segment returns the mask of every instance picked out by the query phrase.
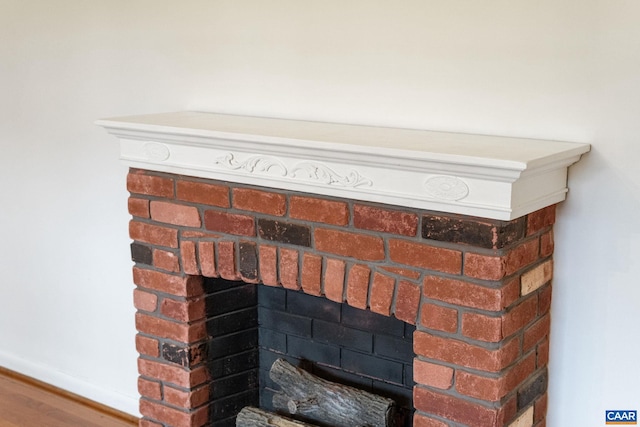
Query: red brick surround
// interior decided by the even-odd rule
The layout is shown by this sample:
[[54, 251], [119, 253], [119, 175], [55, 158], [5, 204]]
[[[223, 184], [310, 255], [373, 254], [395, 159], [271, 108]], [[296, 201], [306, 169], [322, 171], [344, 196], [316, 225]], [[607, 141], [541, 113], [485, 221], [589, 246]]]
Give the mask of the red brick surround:
[[[134, 270], [137, 340], [139, 357], [141, 426], [209, 426], [212, 422], [208, 406], [212, 379], [198, 346], [207, 338], [203, 277], [216, 277], [297, 290], [397, 318], [417, 326], [414, 337], [415, 427], [460, 426], [506, 426], [518, 419], [518, 426], [545, 426], [548, 347], [555, 205], [511, 221], [499, 221], [299, 194], [133, 169], [128, 177], [130, 224]], [[186, 354], [179, 364], [164, 357], [163, 346], [169, 343]]]

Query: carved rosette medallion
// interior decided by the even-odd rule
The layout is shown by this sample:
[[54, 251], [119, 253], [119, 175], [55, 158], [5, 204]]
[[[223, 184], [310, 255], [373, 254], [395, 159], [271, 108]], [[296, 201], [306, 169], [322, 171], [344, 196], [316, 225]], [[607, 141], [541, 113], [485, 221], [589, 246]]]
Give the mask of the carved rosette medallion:
[[144, 156], [149, 160], [156, 161], [163, 161], [167, 160], [170, 156], [170, 152], [169, 148], [165, 145], [160, 143], [152, 142], [148, 142], [144, 144], [143, 149]]
[[435, 176], [428, 178], [425, 182], [426, 193], [433, 198], [450, 201], [454, 201], [461, 200], [468, 196], [469, 192], [469, 188], [465, 182], [458, 178], [453, 176]]

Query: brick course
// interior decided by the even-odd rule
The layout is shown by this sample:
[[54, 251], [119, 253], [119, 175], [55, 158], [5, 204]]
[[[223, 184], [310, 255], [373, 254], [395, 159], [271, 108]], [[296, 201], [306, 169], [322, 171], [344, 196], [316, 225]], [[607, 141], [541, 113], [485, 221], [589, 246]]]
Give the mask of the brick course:
[[413, 424], [414, 427], [448, 427], [448, 425], [442, 421], [437, 420], [429, 417], [425, 417], [423, 414], [417, 413], [414, 415]]
[[413, 372], [414, 379], [417, 383], [441, 389], [449, 389], [453, 383], [454, 369], [450, 367], [436, 364], [420, 360], [416, 358], [414, 361]]
[[174, 183], [173, 179], [148, 174], [144, 171], [138, 170], [132, 170], [127, 177], [127, 189], [130, 193], [151, 196], [155, 196], [167, 198], [173, 198], [174, 192]]
[[168, 251], [160, 249], [154, 249], [152, 257], [152, 265], [157, 268], [167, 271], [176, 273], [180, 271], [180, 267], [179, 263], [180, 259], [178, 255], [172, 251]]
[[303, 254], [303, 262], [301, 284], [302, 287], [307, 294], [319, 296], [321, 295], [322, 258], [320, 256], [307, 253]]
[[434, 415], [469, 426], [477, 427], [494, 426], [499, 425], [497, 421], [498, 415], [498, 411], [493, 408], [484, 406], [477, 403], [456, 398], [448, 394], [436, 392], [422, 387], [416, 387], [414, 390], [414, 406], [419, 411]]
[[187, 297], [199, 294], [201, 291], [201, 285], [202, 281], [198, 278], [193, 276], [184, 276], [172, 275], [161, 272], [133, 267], [133, 275], [134, 283], [140, 287], [170, 293], [174, 295]]
[[488, 349], [480, 345], [470, 344], [464, 341], [429, 334], [418, 330], [414, 337], [414, 351], [418, 355], [465, 367], [481, 370], [492, 373], [500, 372], [512, 363], [518, 358], [520, 350], [520, 344], [518, 339], [514, 339], [496, 349]]
[[132, 197], [128, 199], [128, 210], [131, 215], [143, 218], [150, 218], [150, 213], [149, 200]]
[[347, 225], [349, 220], [349, 209], [347, 203], [307, 197], [293, 196], [290, 199], [290, 217], [297, 219], [336, 225]]
[[136, 337], [136, 349], [142, 356], [159, 357], [159, 343], [158, 339], [146, 337], [139, 334]]
[[[357, 312], [362, 309], [397, 318], [417, 326], [413, 344], [414, 408], [413, 425], [420, 427], [445, 426], [451, 423], [470, 426], [506, 426], [530, 408], [535, 408], [535, 425], [544, 425], [549, 341], [553, 241], [554, 205], [512, 221], [496, 221], [297, 194], [137, 170], [132, 170], [128, 177], [130, 228], [134, 277], [137, 337], [136, 346], [139, 356], [142, 426], [204, 426], [221, 419], [232, 420], [233, 414], [221, 404], [209, 398], [229, 382], [222, 373], [241, 368], [258, 357], [251, 348], [237, 343], [257, 341], [257, 331], [236, 329], [229, 335], [218, 336], [221, 325], [232, 325], [256, 315], [243, 305], [249, 297], [244, 294], [257, 285], [267, 285], [275, 291], [290, 289], [344, 304], [345, 325], [358, 322]], [[296, 331], [307, 327], [299, 313], [276, 319]], [[241, 279], [247, 284], [239, 297], [231, 297], [232, 281]], [[314, 333], [329, 340], [332, 332], [320, 323]], [[348, 352], [344, 362], [370, 362]], [[390, 364], [387, 373], [394, 381], [404, 381]], [[205, 283], [202, 276], [216, 279], [215, 290]], [[302, 343], [296, 351], [303, 353], [313, 349]], [[341, 331], [359, 344], [360, 336]], [[320, 345], [318, 354], [330, 357]]]
[[131, 221], [129, 225], [129, 233], [132, 240], [148, 243], [153, 245], [164, 246], [172, 248], [178, 248], [178, 231], [172, 228], [135, 221]]
[[177, 199], [189, 202], [225, 208], [230, 207], [229, 196], [229, 187], [222, 185], [215, 185], [198, 182], [192, 182], [183, 180], [179, 180], [176, 185], [177, 193]]
[[207, 385], [188, 392], [168, 386], [164, 386], [164, 399], [168, 404], [188, 409], [192, 409], [203, 405], [207, 403], [210, 397], [210, 389]]
[[330, 253], [336, 255], [353, 258], [364, 261], [379, 261], [383, 260], [385, 255], [384, 242], [380, 237], [343, 231], [329, 229], [317, 228], [315, 231], [315, 246], [318, 251]]
[[389, 255], [392, 261], [403, 264], [429, 270], [440, 271], [453, 274], [459, 274], [461, 269], [461, 252], [410, 241], [391, 239], [389, 242]]
[[282, 248], [280, 251], [279, 267], [281, 282], [284, 288], [297, 290], [300, 286], [298, 278], [299, 272], [298, 260], [299, 258], [297, 250]]
[[192, 241], [183, 240], [180, 245], [180, 251], [183, 267], [184, 273], [191, 275], [200, 275], [200, 269], [199, 264], [196, 258], [196, 243]]
[[525, 217], [510, 221], [502, 221], [444, 215], [427, 214], [423, 218], [422, 236], [426, 239], [455, 243], [459, 243], [477, 247], [492, 249], [500, 249], [519, 241], [525, 235]]
[[354, 225], [356, 228], [408, 236], [415, 236], [417, 232], [418, 222], [418, 218], [416, 214], [394, 210], [384, 209], [369, 206], [359, 205], [354, 205]]
[[286, 197], [281, 194], [243, 188], [236, 188], [232, 190], [233, 203], [233, 207], [237, 209], [263, 213], [276, 216], [283, 216], [286, 211]]
[[214, 242], [208, 241], [202, 241], [198, 243], [198, 256], [199, 264], [201, 272], [204, 277], [217, 277], [217, 273], [215, 259], [215, 246]]
[[153, 312], [157, 309], [158, 297], [157, 295], [140, 289], [134, 289], [134, 304], [135, 308], [142, 311]]
[[428, 303], [424, 302], [422, 306], [420, 323], [423, 327], [451, 333], [455, 333], [458, 328], [458, 312], [456, 309]]
[[407, 281], [399, 281], [397, 288], [397, 293], [396, 304], [394, 313], [395, 317], [415, 326], [420, 302], [420, 296], [421, 292], [419, 286]]
[[324, 279], [324, 290], [327, 298], [335, 302], [343, 302], [343, 293], [345, 277], [346, 265], [344, 261], [333, 259], [327, 259], [326, 273]]
[[156, 381], [152, 381], [140, 377], [138, 380], [138, 390], [141, 396], [147, 397], [151, 399], [158, 400], [162, 400], [162, 383]]
[[386, 275], [376, 272], [374, 275], [371, 290], [371, 303], [370, 301], [371, 310], [376, 313], [388, 316], [391, 314], [391, 306], [393, 299], [393, 295], [395, 287], [395, 279]]
[[355, 265], [349, 270], [347, 285], [347, 303], [352, 306], [362, 309], [366, 309], [368, 305], [368, 295], [370, 274], [370, 270], [368, 267], [361, 265]]
[[201, 223], [200, 216], [197, 208], [192, 206], [182, 205], [169, 202], [155, 201], [151, 201], [150, 206], [150, 211], [151, 217], [154, 221], [181, 226], [194, 227], [200, 227]]
[[232, 214], [224, 212], [211, 210], [206, 210], [204, 216], [205, 228], [208, 230], [237, 235], [246, 236], [255, 236], [255, 220], [250, 216], [237, 214]]

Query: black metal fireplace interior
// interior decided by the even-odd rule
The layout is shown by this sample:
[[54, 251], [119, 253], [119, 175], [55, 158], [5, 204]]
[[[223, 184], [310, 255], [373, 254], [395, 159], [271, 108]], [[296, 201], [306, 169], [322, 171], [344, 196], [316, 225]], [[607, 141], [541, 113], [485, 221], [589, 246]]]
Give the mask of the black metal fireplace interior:
[[413, 379], [413, 353], [412, 337], [415, 327], [400, 320], [291, 290], [222, 279], [206, 279], [207, 330], [211, 338], [203, 352], [208, 356], [208, 367], [214, 380], [211, 393], [212, 415], [216, 427], [234, 426], [234, 418], [242, 407], [251, 405], [274, 411], [271, 397], [279, 388], [269, 377], [269, 370], [276, 358], [282, 358], [322, 378], [392, 398], [398, 405], [397, 426], [411, 426]]

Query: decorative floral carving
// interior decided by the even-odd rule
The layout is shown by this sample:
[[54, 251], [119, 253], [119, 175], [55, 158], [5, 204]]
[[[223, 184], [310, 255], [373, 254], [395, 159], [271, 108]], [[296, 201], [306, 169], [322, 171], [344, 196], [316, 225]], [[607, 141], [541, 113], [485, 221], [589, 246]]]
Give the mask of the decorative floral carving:
[[435, 176], [428, 178], [425, 182], [426, 193], [432, 197], [437, 199], [455, 201], [464, 199], [469, 193], [469, 189], [466, 183], [454, 176]]
[[268, 173], [290, 178], [316, 181], [327, 185], [334, 186], [351, 187], [370, 186], [374, 183], [371, 180], [360, 175], [357, 171], [353, 170], [346, 176], [341, 175], [330, 168], [322, 164], [314, 162], [303, 162], [299, 163], [290, 172], [282, 162], [272, 157], [259, 155], [251, 156], [242, 161], [236, 160], [236, 156], [232, 153], [227, 153], [226, 155], [216, 158], [215, 163], [228, 169], [235, 170], [243, 170], [249, 173], [256, 174], [260, 173], [264, 174]]
[[290, 174], [290, 176], [298, 178], [298, 172], [302, 170], [305, 174], [304, 178], [320, 182], [329, 185], [348, 187], [370, 186], [374, 183], [371, 180], [360, 175], [357, 171], [353, 170], [346, 176], [342, 176], [326, 166], [315, 162], [302, 162], [297, 165]]
[[227, 155], [219, 157], [214, 162], [229, 169], [235, 170], [242, 169], [250, 173], [272, 173], [282, 176], [286, 176], [288, 172], [286, 166], [277, 160], [266, 156], [252, 156], [243, 161], [236, 161], [233, 153], [228, 153]]

